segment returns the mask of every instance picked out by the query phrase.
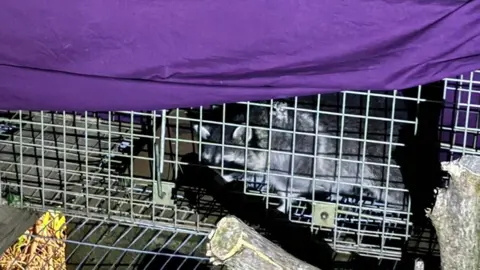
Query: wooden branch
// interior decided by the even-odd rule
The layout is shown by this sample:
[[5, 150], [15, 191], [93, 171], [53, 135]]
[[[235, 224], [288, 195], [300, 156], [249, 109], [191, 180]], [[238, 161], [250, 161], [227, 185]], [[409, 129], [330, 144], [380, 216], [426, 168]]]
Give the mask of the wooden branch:
[[437, 198], [433, 210], [427, 209], [427, 216], [431, 219], [437, 234], [440, 250], [442, 269], [447, 270], [480, 270], [480, 156], [465, 155], [459, 159], [451, 162], [443, 162], [441, 167], [451, 175], [451, 179], [449, 187], [445, 189], [437, 189]]
[[217, 224], [217, 228], [210, 233], [207, 245], [207, 254], [210, 258], [210, 262], [216, 265], [225, 265], [230, 270], [240, 269], [245, 270], [250, 270], [288, 269], [311, 270], [321, 270], [296, 258], [262, 236], [253, 229], [234, 216], [228, 216], [221, 219]]

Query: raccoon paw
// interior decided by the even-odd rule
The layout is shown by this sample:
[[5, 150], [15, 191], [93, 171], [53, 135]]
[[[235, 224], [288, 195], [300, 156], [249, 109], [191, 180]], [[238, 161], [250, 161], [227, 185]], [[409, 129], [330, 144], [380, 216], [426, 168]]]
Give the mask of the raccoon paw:
[[286, 110], [285, 108], [289, 105], [285, 102], [281, 102], [277, 101], [278, 102], [273, 102], [273, 108], [274, 112], [282, 112], [282, 113]]
[[275, 209], [278, 211], [284, 214], [286, 214], [286, 211], [285, 206], [286, 205], [282, 204], [280, 205]]
[[277, 206], [277, 210], [282, 213], [285, 214], [286, 214], [289, 208], [290, 204], [290, 199], [289, 195], [285, 192], [277, 192], [277, 194], [281, 196], [279, 205]]
[[287, 120], [288, 118], [288, 112], [285, 108], [289, 105], [287, 103], [283, 102], [274, 102], [273, 105], [273, 109], [272, 116], [273, 116], [280, 120]]

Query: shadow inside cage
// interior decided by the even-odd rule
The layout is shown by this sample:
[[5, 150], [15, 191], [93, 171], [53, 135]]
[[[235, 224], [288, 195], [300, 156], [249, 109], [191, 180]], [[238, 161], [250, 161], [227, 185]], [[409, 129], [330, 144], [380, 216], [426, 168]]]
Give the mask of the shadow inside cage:
[[[440, 145], [439, 134], [441, 113], [444, 108], [443, 99], [443, 82], [439, 82], [422, 86], [421, 98], [427, 101], [416, 104], [409, 104], [408, 110], [410, 119], [417, 119], [417, 125], [404, 127], [401, 131], [400, 138], [406, 146], [397, 150], [395, 154], [402, 171], [404, 182], [410, 194], [413, 229], [410, 233], [411, 237], [404, 245], [402, 255], [402, 261], [406, 269], [412, 269], [415, 258], [422, 258], [425, 263], [425, 269], [438, 269], [439, 261], [438, 246], [433, 226], [425, 214], [425, 209], [433, 206], [435, 200], [433, 190], [444, 185], [442, 181], [444, 174], [440, 166]], [[418, 88], [403, 90], [404, 96], [413, 98], [418, 96]]]

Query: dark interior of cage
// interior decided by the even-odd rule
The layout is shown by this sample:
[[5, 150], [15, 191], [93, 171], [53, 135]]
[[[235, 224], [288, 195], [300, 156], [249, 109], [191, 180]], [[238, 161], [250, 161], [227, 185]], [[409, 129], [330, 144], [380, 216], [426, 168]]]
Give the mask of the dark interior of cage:
[[[200, 108], [189, 108], [169, 111], [166, 120], [164, 155], [164, 166], [161, 181], [173, 181], [175, 185], [174, 199], [178, 208], [187, 206], [196, 210], [194, 220], [200, 220], [205, 224], [214, 224], [222, 217], [228, 214], [236, 215], [297, 257], [325, 269], [334, 268], [332, 244], [347, 246], [349, 242], [365, 248], [360, 254], [366, 256], [355, 256], [348, 258], [350, 264], [341, 267], [362, 269], [368, 264], [371, 268], [380, 264], [367, 258], [383, 251], [383, 257], [388, 257], [388, 249], [394, 247], [402, 251], [403, 263], [411, 263], [412, 259], [423, 257], [429, 267], [438, 263], [438, 249], [433, 229], [425, 217], [424, 209], [431, 206], [434, 200], [432, 189], [447, 184], [446, 177], [440, 170], [440, 161], [453, 159], [461, 151], [452, 151], [457, 140], [454, 128], [458, 123], [441, 121], [447, 114], [456, 119], [463, 109], [453, 103], [445, 102], [443, 95], [444, 81], [414, 88], [396, 92], [340, 93], [309, 97], [288, 98], [282, 99], [290, 108], [311, 109], [337, 116], [340, 133], [342, 115], [363, 115], [359, 121], [379, 121], [383, 123], [387, 132], [398, 126], [397, 145], [391, 148], [392, 133], [379, 134], [376, 138], [383, 138], [385, 152], [383, 164], [389, 164], [394, 160], [400, 169], [405, 186], [411, 196], [411, 204], [400, 206], [410, 211], [399, 211], [383, 202], [376, 202], [365, 193], [355, 194], [311, 194], [292, 202], [292, 211], [287, 215], [275, 210], [276, 199], [267, 195], [265, 189], [245, 181], [234, 181], [225, 185], [218, 173], [200, 163], [193, 124], [200, 119], [227, 123], [230, 117], [249, 106], [257, 104], [269, 106], [272, 101], [261, 101], [244, 104], [229, 104]], [[88, 184], [99, 189], [90, 193], [94, 194], [107, 186], [115, 197], [148, 201], [152, 199], [152, 177], [157, 167], [150, 162], [146, 176], [137, 176], [129, 158], [123, 158], [121, 153], [144, 154], [152, 158], [155, 141], [144, 139], [141, 134], [153, 134], [161, 125], [162, 117], [136, 116], [134, 120], [127, 113], [98, 113], [88, 113], [91, 119], [110, 119], [110, 123], [120, 127], [136, 124], [130, 139], [112, 134], [107, 138], [99, 133], [97, 138], [100, 155], [88, 158], [88, 164], [109, 172], [104, 178]], [[70, 203], [71, 209], [84, 210], [79, 205], [91, 203], [88, 207], [99, 212], [105, 211], [107, 200], [100, 196], [93, 202], [86, 202], [85, 198], [72, 193], [62, 197], [62, 189], [70, 184], [60, 172], [55, 172], [60, 182], [42, 182], [40, 178], [48, 172], [41, 172], [40, 147], [33, 147], [31, 153], [23, 153], [23, 159], [29, 158], [34, 159], [37, 178], [22, 178], [24, 189], [20, 190], [20, 166], [13, 166], [15, 173], [2, 176], [2, 182], [9, 182], [2, 189], [3, 197], [23, 193], [24, 203], [54, 206], [63, 206]], [[316, 201], [330, 201], [338, 205], [334, 228], [319, 228], [312, 223], [311, 203], [313, 195]], [[6, 141], [21, 129], [25, 133], [30, 129], [34, 140], [35, 128], [27, 124], [22, 127], [6, 123], [0, 123], [0, 136]], [[133, 213], [148, 217], [152, 216], [152, 208], [133, 209], [112, 199], [108, 209], [114, 209], [113, 204], [118, 203], [115, 213], [127, 216]], [[65, 132], [60, 126], [45, 132], [42, 136], [50, 136], [57, 146], [56, 136]], [[24, 119], [34, 119], [31, 112], [19, 116], [15, 113], [4, 112], [2, 118], [20, 117]], [[69, 135], [76, 140], [77, 149], [81, 149], [82, 135], [68, 129]], [[77, 151], [77, 158], [70, 154], [73, 163], [76, 159], [81, 172], [86, 159]], [[17, 147], [11, 147], [12, 163], [20, 163]], [[57, 162], [60, 169], [61, 152], [48, 158], [48, 162]], [[116, 156], [102, 156], [109, 147], [116, 148]], [[441, 140], [451, 145], [450, 150], [440, 148]], [[470, 146], [463, 142], [463, 147], [477, 149], [476, 138]], [[85, 191], [84, 183], [80, 181], [73, 186]], [[41, 193], [40, 186], [57, 192]], [[451, 86], [457, 96], [462, 94], [457, 86]], [[146, 181], [127, 180], [133, 175]], [[71, 112], [72, 121], [82, 114]], [[55, 116], [53, 112], [43, 114], [44, 118]], [[29, 194], [28, 186], [35, 186]]]

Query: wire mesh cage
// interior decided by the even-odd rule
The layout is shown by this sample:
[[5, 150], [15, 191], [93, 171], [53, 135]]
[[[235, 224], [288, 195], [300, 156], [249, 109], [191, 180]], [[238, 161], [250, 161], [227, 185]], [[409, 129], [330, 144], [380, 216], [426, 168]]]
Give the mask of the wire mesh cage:
[[[145, 234], [141, 241], [142, 249], [135, 251], [139, 254], [166, 254], [171, 257], [189, 258], [190, 250], [183, 255], [177, 250], [196, 241], [195, 237], [205, 235], [213, 225], [203, 226], [197, 215], [192, 210], [171, 203], [170, 197], [166, 200], [151, 198], [161, 171], [160, 161], [163, 155], [159, 154], [161, 133], [156, 133], [158, 128], [161, 132], [161, 113], [122, 112], [100, 113], [32, 112], [16, 111], [2, 113], [2, 131], [0, 143], [0, 172], [2, 197], [12, 205], [40, 210], [51, 209], [59, 210], [68, 216], [68, 225], [74, 224], [83, 245], [80, 249], [98, 249], [90, 257], [98, 255], [99, 244], [94, 242], [89, 245], [88, 234], [97, 240], [101, 231], [109, 231], [110, 236], [101, 238], [115, 250], [118, 241], [125, 244], [122, 233], [136, 236]], [[101, 260], [93, 261], [84, 258], [85, 252], [78, 255], [77, 248], [72, 246], [77, 238], [68, 232], [67, 246], [69, 265], [77, 265], [79, 269], [89, 268], [97, 269], [100, 261], [116, 269], [128, 268], [128, 264], [118, 268], [118, 262]], [[154, 236], [139, 229], [143, 227], [170, 230], [172, 236]], [[158, 241], [165, 240], [165, 247], [153, 252], [147, 245], [153, 239], [145, 239], [149, 235]], [[129, 254], [134, 250], [131, 238], [122, 250]], [[180, 240], [173, 239], [175, 235], [183, 235], [188, 238], [183, 245]], [[86, 225], [75, 221], [86, 217]], [[112, 224], [106, 227], [105, 218]], [[174, 243], [167, 251], [169, 242]], [[115, 234], [121, 226], [122, 232]], [[83, 226], [88, 229], [78, 229]]]
[[478, 136], [480, 126], [479, 122], [480, 92], [480, 70], [462, 75], [456, 78], [449, 78], [445, 79], [444, 94], [445, 106], [440, 125], [441, 131], [441, 138], [442, 160], [449, 160], [458, 158], [462, 154], [478, 154], [479, 147]]
[[[167, 116], [167, 125], [172, 125], [176, 133], [167, 133], [165, 137], [167, 144], [171, 143], [176, 149], [185, 148], [189, 143], [192, 150], [202, 153], [199, 157], [200, 162], [206, 163], [223, 175], [229, 170], [234, 171], [226, 177], [236, 177], [253, 180], [244, 182], [243, 193], [264, 198], [265, 205], [273, 204], [277, 195], [264, 186], [270, 184], [265, 180], [262, 187], [258, 187], [258, 182], [267, 178], [260, 175], [274, 175], [274, 170], [264, 166], [263, 171], [257, 170], [255, 166], [267, 160], [272, 155], [270, 164], [284, 158], [279, 154], [270, 154], [282, 150], [294, 158], [287, 158], [289, 163], [296, 158], [305, 166], [305, 153], [293, 153], [295, 149], [289, 145], [282, 146], [265, 144], [261, 149], [266, 153], [262, 159], [256, 159], [250, 167], [245, 166], [245, 150], [237, 151], [242, 145], [231, 140], [233, 130], [227, 126], [232, 123], [238, 126], [246, 122], [247, 115], [260, 114], [268, 118], [278, 109], [278, 104], [283, 104], [282, 110], [291, 111], [291, 121], [311, 121], [318, 123], [320, 118], [331, 123], [327, 128], [334, 130], [323, 133], [330, 138], [327, 147], [343, 148], [337, 145], [349, 140], [343, 150], [348, 153], [342, 158], [342, 152], [337, 149], [327, 149], [339, 154], [328, 157], [328, 153], [320, 153], [312, 159], [320, 163], [322, 159], [341, 160], [355, 164], [355, 169], [369, 162], [371, 167], [383, 174], [388, 170], [398, 169], [392, 158], [394, 148], [402, 145], [398, 141], [398, 133], [401, 124], [415, 126], [415, 120], [409, 120], [402, 108], [396, 109], [402, 101], [419, 102], [419, 98], [411, 98], [401, 97], [396, 91], [391, 93], [360, 92], [345, 92], [339, 95], [321, 95], [312, 98], [294, 98], [290, 106], [287, 101], [280, 103], [276, 101], [243, 103], [242, 110], [237, 106], [230, 111], [231, 105], [221, 105], [217, 108], [208, 110], [202, 109], [184, 115], [177, 109]], [[386, 204], [360, 196], [341, 196], [338, 187], [329, 194], [320, 195], [316, 198], [293, 199], [288, 214], [290, 222], [306, 225], [314, 230], [319, 228], [325, 231], [334, 249], [338, 251], [354, 251], [366, 255], [388, 258], [400, 258], [401, 247], [388, 244], [389, 240], [403, 242], [409, 237], [410, 227], [408, 202], [388, 208]], [[265, 138], [278, 137], [286, 138], [288, 144], [294, 138], [300, 138], [301, 143], [308, 143], [305, 136], [320, 137], [318, 130], [311, 130], [308, 136], [305, 131], [281, 130], [265, 118], [263, 131], [271, 133]], [[212, 140], [207, 135], [202, 142], [202, 136], [192, 136], [191, 131], [193, 122], [206, 126], [214, 132], [231, 131], [223, 136], [218, 136]], [[177, 171], [184, 165], [177, 150], [174, 156], [165, 156], [165, 164], [172, 164], [172, 169]], [[259, 149], [248, 145], [242, 147], [253, 151], [249, 159], [261, 156]], [[373, 155], [372, 150], [381, 152], [379, 157], [366, 157], [367, 152]], [[353, 183], [356, 188], [363, 192], [361, 183]], [[319, 140], [313, 140], [318, 145], [313, 145], [313, 149], [320, 149]], [[234, 144], [235, 150], [229, 149], [228, 141]], [[189, 130], [187, 135], [181, 135], [180, 130]], [[342, 128], [348, 123], [353, 128]], [[220, 157], [231, 156], [228, 161]], [[358, 150], [350, 151], [345, 147], [354, 148]], [[242, 118], [236, 124], [234, 118]], [[376, 126], [383, 130], [371, 130]], [[353, 165], [344, 165], [350, 170]], [[278, 164], [273, 164], [276, 168], [278, 174]], [[381, 240], [376, 245], [374, 240]], [[328, 166], [335, 165], [331, 161]], [[301, 122], [296, 126], [301, 128]]]
[[25, 233], [20, 239], [33, 239], [34, 244], [19, 241], [20, 245], [27, 245], [23, 252], [19, 250], [22, 246], [13, 246], [0, 260], [2, 269], [207, 269], [208, 258], [205, 257], [205, 243], [207, 238], [206, 234], [184, 230], [175, 230], [171, 227], [164, 228], [110, 221], [104, 219], [90, 218], [66, 215], [67, 222], [63, 224], [65, 234], [68, 239], [62, 238], [58, 239], [49, 235], [31, 230]]
[[[431, 190], [444, 184], [442, 180], [448, 179], [440, 169], [439, 162], [458, 158], [460, 153], [477, 153], [478, 111], [479, 72], [475, 71], [455, 78], [448, 78], [440, 82], [399, 91], [382, 92], [376, 91], [361, 92], [355, 91], [279, 100], [240, 102], [236, 104], [220, 104], [211, 107], [172, 111], [166, 118], [169, 131], [164, 138], [174, 153], [165, 156], [165, 162], [176, 178], [194, 163], [205, 165], [213, 169], [227, 182], [240, 179], [243, 183], [239, 189], [242, 193], [261, 198], [264, 208], [277, 208], [280, 194], [271, 190], [272, 183], [267, 180], [281, 173], [290, 175], [290, 185], [299, 179], [297, 166], [313, 166], [302, 162], [307, 155], [318, 163], [328, 159], [337, 161], [330, 166], [348, 166], [339, 164], [356, 163], [360, 168], [356, 177], [364, 183], [357, 183], [357, 191], [340, 195], [340, 188], [330, 190], [330, 194], [319, 194], [308, 198], [294, 197], [288, 205], [287, 214], [289, 222], [309, 227], [313, 231], [324, 231], [323, 235], [336, 252], [355, 252], [364, 256], [400, 260], [406, 249], [418, 255], [439, 256], [438, 246], [431, 225], [428, 221], [413, 227], [412, 212], [424, 218], [424, 209], [430, 206], [434, 199]], [[381, 186], [387, 190], [406, 192], [411, 189], [417, 205], [408, 200], [396, 204], [391, 201], [372, 198], [372, 189]], [[318, 151], [322, 135], [335, 141], [334, 154]], [[367, 166], [378, 173], [386, 183], [367, 182]], [[282, 130], [281, 121], [276, 119], [280, 110], [291, 126]], [[307, 154], [302, 144], [310, 143], [318, 152], [316, 157], [314, 149]], [[400, 170], [405, 187], [393, 181]], [[196, 152], [196, 157], [182, 158], [185, 152]], [[307, 177], [312, 183], [317, 172], [313, 169]], [[235, 139], [235, 132], [243, 129], [254, 134], [242, 133]], [[302, 121], [310, 121], [310, 130], [305, 131], [305, 126]], [[333, 178], [339, 182], [346, 180], [337, 174]], [[315, 181], [329, 181], [318, 176]], [[259, 142], [263, 134], [266, 143]], [[316, 128], [322, 120], [324, 127]], [[296, 153], [295, 147], [302, 149]], [[301, 160], [297, 165], [294, 159]], [[312, 140], [304, 139], [310, 135]]]
[[88, 219], [76, 217], [70, 219], [70, 236], [67, 242], [70, 248], [67, 260], [70, 266], [75, 266], [79, 269], [85, 269], [89, 266], [93, 269], [107, 269], [106, 264], [112, 269], [205, 269], [209, 259], [205, 257], [205, 243], [208, 235], [197, 231], [176, 230], [172, 227], [161, 228], [157, 226], [139, 225], [113, 222], [105, 220]]
[[[420, 182], [421, 171], [429, 171], [428, 162], [434, 167], [442, 160], [451, 160], [464, 153], [477, 153], [479, 124], [478, 109], [480, 85], [477, 71], [429, 86], [420, 86], [406, 91], [346, 91], [342, 93], [233, 104], [220, 104], [210, 107], [176, 109], [169, 111], [131, 112], [50, 112], [6, 111], [0, 113], [0, 173], [2, 198], [16, 198], [17, 206], [38, 209], [58, 209], [67, 216], [67, 262], [75, 267], [129, 269], [147, 266], [141, 264], [145, 257], [156, 256], [163, 259], [145, 263], [170, 269], [173, 260], [180, 269], [201, 269], [206, 262], [204, 251], [205, 236], [226, 213], [256, 215], [254, 219], [264, 219], [265, 209], [280, 210], [282, 221], [296, 228], [303, 228], [320, 236], [336, 251], [342, 253], [354, 252], [364, 256], [395, 260], [401, 259], [405, 240], [413, 253], [439, 255], [434, 236], [429, 230], [413, 226], [414, 199], [390, 200], [389, 193], [416, 195], [405, 181]], [[287, 188], [282, 194], [280, 183], [294, 186], [296, 181], [302, 182], [296, 188], [306, 194], [294, 197]], [[428, 172], [432, 179], [445, 176]], [[417, 194], [428, 192], [428, 188], [423, 188]], [[345, 186], [333, 184], [347, 182]]]

